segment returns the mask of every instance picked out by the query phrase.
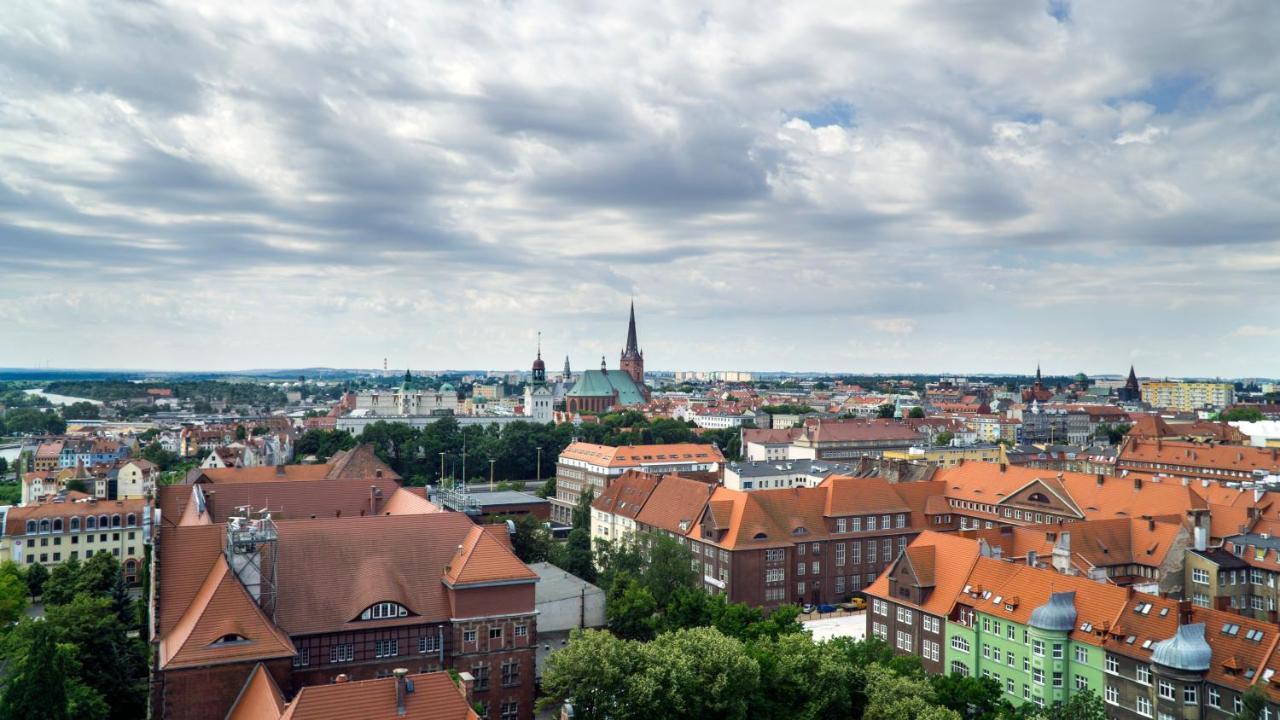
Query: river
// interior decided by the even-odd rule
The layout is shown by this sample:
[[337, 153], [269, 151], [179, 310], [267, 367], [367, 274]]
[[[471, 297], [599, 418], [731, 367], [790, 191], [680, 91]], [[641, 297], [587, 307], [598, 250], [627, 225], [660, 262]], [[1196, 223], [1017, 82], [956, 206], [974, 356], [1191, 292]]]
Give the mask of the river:
[[103, 405], [102, 401], [90, 399], [47, 393], [42, 389], [30, 389], [23, 391], [29, 394], [44, 397], [50, 402], [55, 405], [68, 405], [80, 402], [87, 402], [96, 405]]

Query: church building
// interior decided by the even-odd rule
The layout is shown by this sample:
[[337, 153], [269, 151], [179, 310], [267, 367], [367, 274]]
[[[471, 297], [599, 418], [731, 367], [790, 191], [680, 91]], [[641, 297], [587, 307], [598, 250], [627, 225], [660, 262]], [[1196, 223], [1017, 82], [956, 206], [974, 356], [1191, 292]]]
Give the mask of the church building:
[[620, 355], [620, 369], [609, 370], [602, 356], [600, 369], [584, 371], [574, 385], [565, 395], [565, 409], [567, 413], [599, 414], [615, 408], [640, 405], [649, 401], [650, 393], [644, 382], [644, 356], [638, 345], [634, 308], [632, 301], [626, 344]]
[[525, 416], [538, 423], [548, 423], [553, 421], [554, 390], [547, 383], [545, 363], [541, 357], [540, 338], [540, 332], [537, 356], [532, 366], [531, 381], [525, 388], [523, 409]]

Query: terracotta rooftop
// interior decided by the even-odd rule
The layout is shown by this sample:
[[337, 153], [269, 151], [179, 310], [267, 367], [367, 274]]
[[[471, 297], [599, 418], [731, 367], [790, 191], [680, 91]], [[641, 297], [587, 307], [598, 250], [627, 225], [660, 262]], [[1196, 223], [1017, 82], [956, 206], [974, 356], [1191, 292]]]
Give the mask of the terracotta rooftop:
[[627, 471], [613, 481], [605, 491], [593, 501], [593, 508], [631, 519], [636, 518], [658, 484], [659, 476], [653, 474], [636, 471]]
[[405, 680], [413, 685], [413, 692], [404, 694], [405, 713], [400, 714], [397, 705], [396, 677], [304, 687], [290, 704], [279, 720], [347, 720], [354, 717], [363, 720], [478, 720], [478, 716], [471, 707], [464, 694], [447, 672], [408, 675]]
[[1185, 466], [1201, 469], [1215, 469], [1251, 473], [1255, 470], [1262, 470], [1272, 474], [1280, 474], [1280, 448], [1262, 448], [1238, 445], [1210, 444], [1186, 441], [1163, 440], [1159, 441], [1131, 438], [1123, 446], [1117, 460], [1119, 465], [1129, 462], [1141, 462]]
[[842, 422], [820, 422], [810, 426], [806, 430], [804, 438], [813, 443], [848, 442], [898, 441], [917, 441], [921, 439], [920, 433], [905, 424]]
[[649, 495], [648, 499], [635, 517], [637, 521], [646, 525], [682, 535], [688, 533], [696, 523], [708, 499], [717, 488], [707, 483], [675, 475], [665, 475]]
[[[979, 547], [976, 541], [955, 535], [924, 531], [908, 546], [906, 555], [918, 575], [930, 577], [933, 589], [926, 597], [923, 604], [916, 606], [928, 613], [944, 617], [948, 616], [958, 595], [968, 579], [971, 571], [979, 556]], [[865, 591], [869, 594], [890, 599], [888, 579], [896, 562]], [[905, 603], [903, 599], [894, 597], [894, 602]]]
[[1055, 547], [1067, 534], [1073, 567], [1085, 575], [1091, 568], [1121, 565], [1162, 566], [1177, 538], [1184, 530], [1180, 516], [1166, 516], [1152, 519], [1120, 518], [1034, 525], [1001, 529], [977, 530], [975, 537], [1001, 549], [1005, 558], [1015, 560], [1026, 557], [1028, 551], [1034, 551], [1046, 563]]
[[475, 584], [482, 584], [532, 580], [536, 581], [537, 575], [516, 557], [509, 544], [505, 544], [495, 537], [493, 528], [473, 526], [470, 530], [445, 568], [444, 579], [453, 587]]
[[[374, 513], [381, 514], [387, 511], [387, 505], [401, 487], [396, 479], [384, 477], [370, 480], [346, 480], [312, 479], [289, 482], [239, 482], [227, 484], [199, 484], [200, 491], [205, 499], [210, 521], [221, 522], [230, 516], [244, 514], [243, 507], [268, 508], [276, 520], [359, 516]], [[192, 519], [188, 516], [193, 510], [189, 502], [195, 486], [189, 485], [160, 486], [157, 491], [162, 521], [165, 525], [188, 524]], [[402, 512], [408, 503], [397, 501], [396, 512]]]
[[724, 457], [717, 447], [711, 444], [683, 443], [617, 447], [580, 442], [573, 442], [560, 455], [561, 460], [576, 460], [603, 467], [615, 468], [634, 467], [638, 468], [648, 465], [693, 464], [724, 463]]
[[278, 720], [286, 708], [283, 695], [274, 679], [260, 662], [254, 668], [236, 700], [226, 720]]

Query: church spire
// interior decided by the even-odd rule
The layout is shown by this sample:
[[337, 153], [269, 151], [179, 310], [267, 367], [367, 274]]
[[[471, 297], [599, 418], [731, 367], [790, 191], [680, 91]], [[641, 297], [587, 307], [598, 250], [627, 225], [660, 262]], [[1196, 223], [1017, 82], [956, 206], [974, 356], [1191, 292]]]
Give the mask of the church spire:
[[640, 353], [639, 351], [638, 344], [635, 320], [634, 299], [631, 300], [629, 322], [626, 345], [623, 355], [625, 357], [638, 357]]

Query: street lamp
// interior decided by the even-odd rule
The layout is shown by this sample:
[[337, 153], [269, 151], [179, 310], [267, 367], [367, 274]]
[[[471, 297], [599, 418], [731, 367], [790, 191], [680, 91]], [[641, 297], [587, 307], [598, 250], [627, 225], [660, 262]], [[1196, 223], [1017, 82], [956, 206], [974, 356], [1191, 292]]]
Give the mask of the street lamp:
[[537, 466], [536, 470], [538, 483], [541, 484], [541, 462], [542, 446], [537, 446]]
[[443, 486], [444, 476], [445, 452], [442, 451], [438, 453], [440, 456], [440, 482]]

